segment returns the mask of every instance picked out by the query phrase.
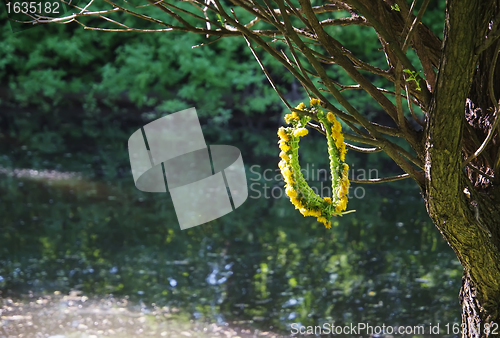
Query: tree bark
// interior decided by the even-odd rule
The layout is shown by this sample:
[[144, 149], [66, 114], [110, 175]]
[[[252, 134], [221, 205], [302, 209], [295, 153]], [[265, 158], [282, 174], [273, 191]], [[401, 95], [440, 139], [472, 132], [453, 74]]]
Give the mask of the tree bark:
[[[493, 66], [487, 56], [494, 53], [486, 51], [480, 55], [475, 51], [484, 41], [490, 28], [489, 23], [499, 12], [499, 0], [480, 1], [450, 0], [447, 4], [443, 50], [434, 94], [431, 101], [426, 130], [425, 167], [426, 182], [424, 196], [428, 212], [436, 226], [456, 253], [464, 269], [463, 284], [460, 294], [462, 309], [462, 337], [489, 337], [500, 333], [500, 252], [499, 248], [500, 242], [500, 194], [494, 179], [462, 168], [469, 148], [472, 154], [479, 146], [474, 139], [478, 139], [481, 144], [492, 123], [487, 111], [492, 111], [492, 101], [487, 89], [489, 72]], [[483, 172], [493, 174], [493, 161], [486, 161], [486, 154], [472, 164]], [[488, 152], [498, 154], [498, 143], [493, 142]], [[479, 114], [483, 120], [479, 124], [475, 119]]]

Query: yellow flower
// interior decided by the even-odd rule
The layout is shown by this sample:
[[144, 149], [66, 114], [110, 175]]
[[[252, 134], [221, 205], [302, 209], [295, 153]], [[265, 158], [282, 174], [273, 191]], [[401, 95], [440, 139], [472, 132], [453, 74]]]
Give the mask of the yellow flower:
[[279, 157], [283, 159], [285, 161], [290, 161], [290, 159], [288, 155], [285, 153], [287, 152], [281, 151], [279, 155]]
[[347, 194], [349, 187], [344, 184], [345, 181], [342, 181], [341, 186], [339, 188], [338, 193], [338, 197], [341, 198], [342, 198]]
[[330, 204], [332, 203], [332, 201], [330, 197], [324, 197], [323, 199]]
[[304, 216], [308, 216], [309, 214], [309, 210], [305, 209], [307, 208], [302, 208], [298, 210], [300, 211], [299, 212]]
[[327, 115], [327, 119], [330, 123], [334, 123], [336, 120], [334, 114], [330, 112], [328, 112]]
[[278, 166], [282, 171], [283, 169], [283, 168], [287, 167], [287, 163], [286, 161], [282, 159], [278, 164]]
[[286, 195], [291, 198], [295, 197], [297, 196], [297, 192], [292, 188], [294, 187], [288, 186], [285, 190]]
[[321, 101], [319, 99], [313, 98], [310, 102], [311, 106], [318, 104], [320, 104]]
[[345, 161], [345, 157], [347, 150], [346, 145], [345, 147], [345, 143], [344, 142], [339, 150], [340, 154], [340, 158], [343, 162]]
[[292, 172], [289, 167], [284, 166], [284, 167], [281, 168], [281, 172], [285, 182], [288, 185], [293, 185], [294, 183], [293, 179]]
[[307, 107], [305, 105], [302, 101], [296, 108], [296, 109], [301, 110], [302, 110]]
[[300, 137], [304, 136], [308, 134], [308, 130], [305, 128], [299, 128], [294, 131], [294, 136], [296, 137]]
[[332, 127], [331, 129], [332, 133], [332, 138], [335, 140], [341, 137], [342, 137], [342, 135], [339, 131], [335, 130], [333, 126]]
[[347, 163], [344, 163], [343, 173], [343, 177], [344, 175], [347, 179], [348, 176], [348, 173], [349, 167]]
[[302, 215], [306, 216], [310, 216], [319, 217], [321, 216], [321, 211], [319, 210], [310, 210], [305, 208], [301, 208], [299, 211]]
[[344, 142], [344, 138], [342, 134], [338, 134], [336, 138], [335, 139], [335, 143], [338, 150], [339, 148], [339, 151], [344, 144], [345, 147]]
[[292, 172], [291, 172], [289, 167], [285, 166], [284, 165], [281, 169], [282, 174], [285, 180], [285, 181], [290, 177], [292, 176]]
[[347, 188], [349, 188], [350, 184], [348, 177], [346, 173], [344, 173], [342, 174], [341, 185], [342, 185], [346, 187]]
[[280, 127], [278, 131], [278, 133], [277, 133], [280, 138], [281, 139], [285, 141], [289, 141], [289, 135], [288, 135], [283, 127]]
[[[287, 114], [285, 115], [285, 119], [286, 123], [291, 123], [292, 120], [298, 120], [299, 118], [299, 117], [296, 112], [292, 112], [291, 114]], [[299, 109], [298, 107], [297, 109]]]
[[336, 207], [336, 212], [341, 212], [345, 210], [347, 206], [347, 197], [345, 196], [342, 198], [341, 198], [337, 206]]
[[333, 122], [333, 129], [339, 133], [340, 133], [342, 129], [341, 125], [339, 121], [335, 119]]
[[281, 150], [286, 152], [290, 150], [291, 148], [287, 143], [286, 145], [286, 141], [282, 140], [281, 139], [278, 143]]
[[318, 216], [317, 221], [322, 223], [324, 224], [326, 229], [330, 229], [331, 227], [331, 222], [330, 222], [324, 217], [319, 217]]
[[291, 203], [295, 206], [295, 209], [302, 209], [304, 207], [302, 203], [295, 197], [291, 197], [290, 199]]

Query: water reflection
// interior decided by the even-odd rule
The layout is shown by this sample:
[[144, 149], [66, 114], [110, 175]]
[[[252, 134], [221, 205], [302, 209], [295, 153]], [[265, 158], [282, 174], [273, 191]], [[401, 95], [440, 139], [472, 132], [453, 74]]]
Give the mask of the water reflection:
[[[271, 208], [267, 200], [249, 200], [245, 207], [207, 225], [180, 232], [169, 196], [148, 194], [135, 190], [129, 181], [95, 181], [78, 176], [53, 176], [34, 180], [31, 175], [8, 175], [4, 172], [1, 179], [0, 289], [3, 303], [2, 328], [6, 336], [40, 332], [48, 335], [67, 334], [60, 326], [98, 336], [104, 335], [126, 337], [147, 335], [175, 337], [183, 332], [191, 334], [222, 334], [230, 329], [240, 336], [266, 330], [289, 336], [292, 323], [315, 325], [331, 322], [342, 324], [365, 322], [392, 325], [409, 325], [458, 322], [459, 314], [457, 295], [460, 284], [461, 269], [453, 255], [411, 195], [398, 198], [400, 208], [413, 208], [412, 213], [398, 212], [388, 213], [391, 202], [383, 197], [371, 199], [370, 203], [352, 202], [358, 211], [355, 217], [345, 217], [335, 222], [333, 231], [326, 231], [312, 221], [300, 219], [286, 200], [275, 200]], [[176, 309], [176, 327], [172, 326], [172, 309]], [[115, 327], [123, 327], [124, 331], [117, 332]]]
[[24, 299], [15, 301], [10, 298], [4, 299], [1, 314], [1, 326], [0, 337], [17, 337], [84, 338], [109, 337], [121, 338], [152, 337], [171, 337], [175, 338], [196, 337], [240, 337], [248, 338], [257, 336], [268, 337], [278, 337], [278, 335], [267, 332], [256, 332], [228, 325], [208, 324], [192, 321], [177, 309], [165, 306], [161, 307], [154, 304], [148, 307], [142, 306], [131, 306], [127, 298], [116, 298], [112, 296], [91, 299], [73, 292], [68, 295], [64, 296], [58, 294], [36, 298], [32, 296]]

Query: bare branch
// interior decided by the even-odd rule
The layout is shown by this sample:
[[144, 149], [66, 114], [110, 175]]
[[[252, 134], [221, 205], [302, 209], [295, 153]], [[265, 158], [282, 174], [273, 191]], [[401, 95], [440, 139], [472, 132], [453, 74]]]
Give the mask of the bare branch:
[[370, 26], [370, 25], [366, 19], [358, 15], [353, 15], [353, 16], [345, 18], [332, 19], [328, 19], [321, 21], [320, 20], [320, 25], [325, 27], [328, 26], [335, 26], [333, 25], [340, 26], [356, 25], [361, 26]]
[[408, 134], [408, 129], [407, 127], [403, 109], [402, 105], [401, 92], [401, 80], [402, 68], [401, 64], [398, 59], [398, 61], [396, 65], [395, 78], [395, 96], [397, 109], [398, 119], [398, 124], [399, 126], [402, 130], [404, 134]]
[[271, 85], [282, 101], [287, 107], [288, 109], [292, 109], [291, 105], [288, 102], [281, 93], [279, 89], [277, 87], [271, 76], [263, 64], [262, 61], [256, 52], [254, 48], [253, 48], [249, 39], [247, 36], [244, 36], [245, 39], [254, 56], [259, 64], [262, 70], [266, 76], [269, 81]]
[[362, 180], [350, 179], [351, 184], [352, 183], [360, 183], [371, 184], [388, 182], [400, 180], [405, 179], [410, 177], [410, 175], [408, 174], [403, 174], [395, 176], [382, 178], [370, 179], [364, 179]]
[[[396, 56], [401, 62], [404, 68], [416, 72], [416, 69], [400, 47], [399, 46], [398, 42], [393, 39], [391, 35], [387, 32], [386, 28], [368, 11], [366, 7], [357, 0], [349, 0], [348, 2], [356, 8], [363, 16], [367, 18], [370, 23], [375, 29], [380, 36], [387, 42], [387, 45]], [[422, 90], [422, 94], [425, 102], [429, 102], [430, 94], [426, 88]]]
[[382, 151], [382, 149], [378, 147], [372, 148], [365, 148], [352, 145], [348, 143], [346, 143], [346, 147], [355, 151], [363, 153], [374, 153]]
[[408, 84], [406, 81], [405, 85], [405, 89], [407, 94], [406, 97], [409, 109], [413, 118], [420, 126], [424, 127], [424, 123], [418, 119], [413, 108], [412, 102], [410, 98], [411, 98], [409, 91]]

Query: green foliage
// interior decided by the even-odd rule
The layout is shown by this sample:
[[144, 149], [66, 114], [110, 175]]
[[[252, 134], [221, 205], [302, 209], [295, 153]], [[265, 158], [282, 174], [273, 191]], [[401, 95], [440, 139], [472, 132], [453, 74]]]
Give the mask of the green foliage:
[[[268, 88], [268, 83], [242, 39], [224, 39], [214, 44], [193, 49], [192, 46], [207, 42], [204, 36], [180, 34], [103, 33], [83, 30], [71, 25], [62, 26], [52, 25], [29, 30], [13, 35], [5, 22], [2, 31], [0, 77], [3, 83], [9, 83], [9, 96], [4, 99], [4, 104], [20, 107], [37, 106], [38, 110], [49, 112], [63, 105], [84, 106], [86, 110], [114, 109], [118, 106], [131, 105], [144, 109], [152, 109], [159, 115], [196, 105], [202, 116], [217, 116], [227, 111], [258, 112], [264, 113], [279, 101], [274, 92]], [[284, 72], [278, 69], [277, 75]]]
[[396, 11], [400, 12], [400, 9], [398, 4], [393, 4], [395, 5], [391, 5], [391, 9], [395, 10]]
[[420, 91], [421, 90], [419, 82], [420, 82], [420, 78], [418, 78], [419, 74], [421, 71], [416, 72], [408, 69], [405, 69], [402, 71], [410, 75], [408, 77], [406, 80], [407, 82], [414, 81], [417, 87], [416, 90]]

